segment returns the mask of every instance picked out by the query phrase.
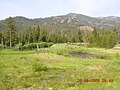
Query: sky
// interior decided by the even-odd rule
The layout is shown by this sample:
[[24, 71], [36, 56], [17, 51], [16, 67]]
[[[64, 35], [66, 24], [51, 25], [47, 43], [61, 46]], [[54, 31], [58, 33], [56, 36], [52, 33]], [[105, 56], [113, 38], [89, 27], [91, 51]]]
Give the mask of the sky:
[[0, 0], [0, 20], [4, 19], [10, 16], [14, 17], [15, 16], [23, 16], [29, 18], [42, 18], [52, 16], [60, 15], [64, 15], [70, 13], [76, 13], [90, 16], [94, 17], [113, 16], [119, 16], [120, 18], [120, 0]]

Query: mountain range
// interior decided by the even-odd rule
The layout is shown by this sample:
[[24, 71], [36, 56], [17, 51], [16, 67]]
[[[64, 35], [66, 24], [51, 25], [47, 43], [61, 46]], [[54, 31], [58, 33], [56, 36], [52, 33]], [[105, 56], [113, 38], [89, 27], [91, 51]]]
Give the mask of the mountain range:
[[[95, 27], [102, 29], [109, 29], [116, 28], [120, 28], [120, 17], [113, 16], [103, 17], [92, 17], [80, 14], [72, 13], [70, 13], [66, 15], [57, 16], [53, 16], [45, 18], [40, 18], [30, 19], [25, 17], [19, 16], [13, 17], [14, 22], [17, 30], [20, 31], [26, 30], [26, 28], [29, 28], [31, 26], [41, 25], [48, 26], [52, 27], [58, 29], [56, 28], [63, 30], [70, 29], [74, 29], [72, 28], [76, 29], [82, 26], [86, 26]], [[7, 25], [6, 22], [6, 18], [5, 20], [1, 20], [0, 23], [0, 30], [2, 30], [6, 29]]]

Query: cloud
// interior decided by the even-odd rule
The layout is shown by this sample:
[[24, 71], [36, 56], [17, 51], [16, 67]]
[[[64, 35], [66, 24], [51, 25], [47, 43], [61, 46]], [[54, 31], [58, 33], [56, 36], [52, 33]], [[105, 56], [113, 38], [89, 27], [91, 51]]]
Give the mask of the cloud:
[[98, 16], [115, 15], [119, 15], [120, 17], [120, 10], [119, 5], [120, 1], [118, 0], [0, 0], [1, 5], [0, 6], [0, 12], [1, 10], [0, 18], [5, 18], [9, 16], [24, 16], [33, 18], [38, 17], [43, 17], [55, 15], [66, 14], [71, 12], [72, 13], [79, 13], [91, 16]]
[[5, 18], [9, 16], [15, 16], [24, 14], [26, 11], [26, 9], [22, 6], [19, 5], [19, 4], [11, 2], [5, 1], [5, 2], [1, 4], [0, 9], [1, 12], [2, 10], [1, 17], [2, 19], [4, 17]]
[[119, 5], [120, 1], [118, 0], [76, 0], [77, 2], [77, 4], [76, 4], [78, 7], [77, 11], [85, 14], [91, 15], [95, 16], [94, 15], [96, 16], [97, 15], [105, 15], [113, 13], [112, 14], [119, 12], [118, 8], [119, 10]]

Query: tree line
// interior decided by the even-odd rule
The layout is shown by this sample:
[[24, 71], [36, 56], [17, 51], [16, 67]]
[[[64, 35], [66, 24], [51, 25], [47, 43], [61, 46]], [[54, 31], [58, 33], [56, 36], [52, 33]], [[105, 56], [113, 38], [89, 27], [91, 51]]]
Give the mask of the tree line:
[[89, 46], [94, 47], [111, 48], [115, 46], [115, 45], [120, 43], [120, 33], [119, 29], [109, 30], [100, 30], [96, 28], [94, 28], [94, 31], [86, 31], [78, 29], [72, 30], [56, 30], [56, 29], [45, 26], [39, 25], [32, 27], [27, 28], [27, 30], [23, 32], [20, 32], [16, 31], [16, 26], [15, 28], [14, 22], [12, 17], [8, 17], [10, 18], [7, 18], [7, 26], [6, 30], [0, 31], [0, 44], [4, 47], [12, 47], [16, 46], [16, 45], [21, 43], [23, 47], [25, 44], [34, 43], [46, 42], [59, 43], [89, 43]]

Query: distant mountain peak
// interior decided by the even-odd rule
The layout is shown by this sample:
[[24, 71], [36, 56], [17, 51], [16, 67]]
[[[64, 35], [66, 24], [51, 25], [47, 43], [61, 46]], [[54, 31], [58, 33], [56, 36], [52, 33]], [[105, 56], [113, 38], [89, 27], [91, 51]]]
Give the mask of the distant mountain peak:
[[[13, 17], [15, 21], [17, 29], [20, 30], [21, 28], [25, 30], [26, 28], [30, 26], [41, 25], [46, 25], [51, 26], [58, 29], [59, 27], [59, 29], [63, 29], [64, 30], [69, 28], [69, 29], [73, 28], [77, 28], [81, 26], [99, 27], [100, 28], [109, 28], [120, 27], [120, 17], [113, 16], [103, 17], [92, 17], [81, 14], [73, 13], [69, 13], [65, 15], [62, 15], [54, 16], [43, 18], [39, 18], [31, 19], [21, 16], [19, 16]], [[5, 20], [1, 20], [0, 23], [0, 30], [6, 29], [3, 27], [7, 27], [6, 26]], [[89, 28], [87, 27], [82, 27], [85, 28]]]
[[88, 16], [86, 15], [75, 13], [69, 13], [65, 16]]

